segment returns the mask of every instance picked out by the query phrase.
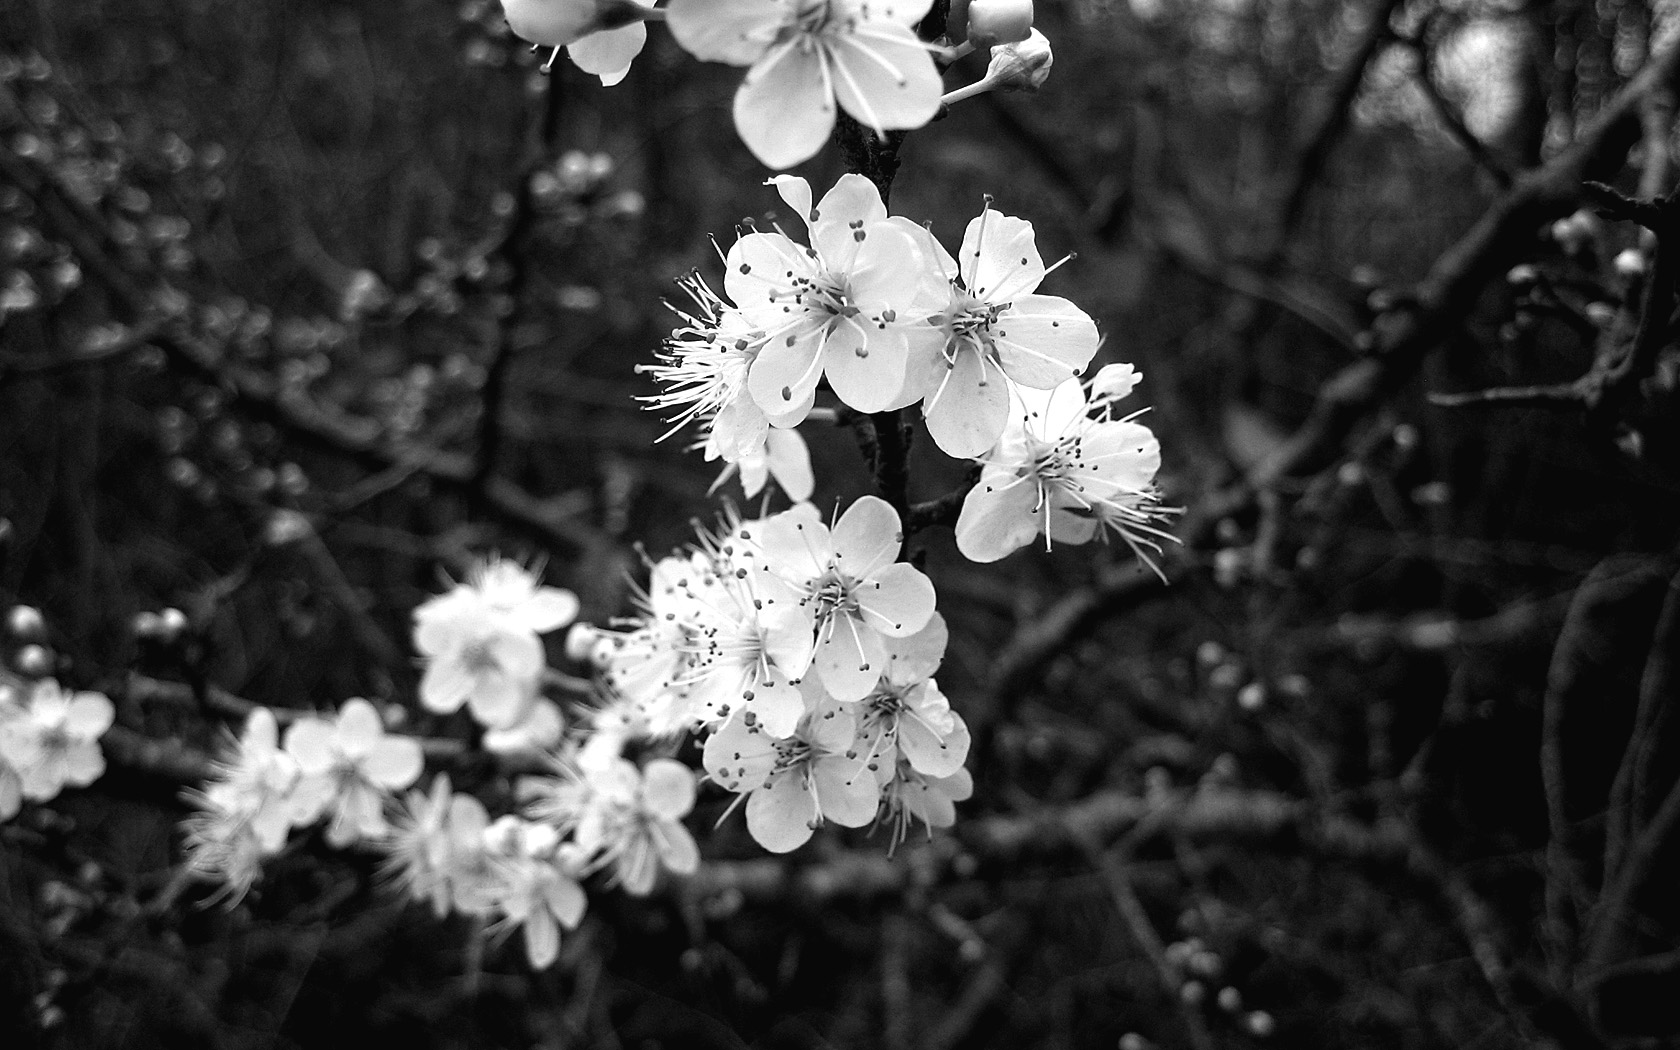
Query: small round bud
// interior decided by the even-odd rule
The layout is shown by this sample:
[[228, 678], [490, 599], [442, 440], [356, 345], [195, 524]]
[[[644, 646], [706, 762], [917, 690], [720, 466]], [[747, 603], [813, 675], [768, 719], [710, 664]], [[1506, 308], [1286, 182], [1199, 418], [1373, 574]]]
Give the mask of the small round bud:
[[17, 638], [25, 640], [38, 639], [45, 631], [45, 621], [39, 609], [26, 605], [16, 605], [8, 611], [6, 622], [8, 631]]
[[188, 619], [184, 613], [177, 608], [172, 607], [162, 610], [159, 614], [160, 633], [168, 640], [172, 640], [180, 635], [188, 627]]
[[1511, 268], [1506, 275], [1507, 282], [1514, 286], [1524, 286], [1534, 284], [1539, 278], [1539, 270], [1531, 264], [1521, 264]]
[[1266, 698], [1266, 689], [1260, 682], [1249, 682], [1238, 691], [1236, 699], [1239, 707], [1244, 710], [1252, 712], [1258, 710], [1264, 706]]
[[1628, 248], [1617, 254], [1613, 262], [1614, 269], [1621, 277], [1629, 279], [1643, 274], [1648, 269], [1645, 254], [1636, 248]]
[[1402, 423], [1395, 426], [1391, 436], [1396, 447], [1403, 451], [1408, 451], [1416, 447], [1419, 441], [1419, 433], [1416, 427], [1408, 423]]
[[1228, 986], [1220, 990], [1217, 996], [1217, 1003], [1220, 1008], [1229, 1013], [1234, 1013], [1242, 1008], [1242, 996], [1239, 989]]
[[1196, 654], [1197, 661], [1204, 666], [1211, 666], [1219, 664], [1225, 659], [1225, 649], [1219, 642], [1210, 639], [1200, 644], [1197, 649]]
[[1595, 301], [1588, 304], [1585, 309], [1586, 317], [1596, 325], [1600, 327], [1607, 327], [1614, 319], [1616, 315], [1616, 309], [1611, 304], [1600, 301]]
[[1034, 14], [1032, 0], [971, 0], [967, 12], [969, 42], [977, 48], [1016, 43], [1027, 39], [1032, 29]]
[[263, 537], [268, 545], [276, 547], [286, 546], [312, 535], [313, 528], [307, 517], [299, 512], [283, 509], [272, 514], [265, 525]]
[[131, 624], [131, 629], [136, 638], [147, 639], [153, 639], [162, 634], [162, 620], [155, 611], [146, 610], [135, 615]]
[[1260, 1038], [1264, 1038], [1272, 1034], [1275, 1029], [1275, 1023], [1272, 1015], [1264, 1011], [1254, 1011], [1246, 1016], [1245, 1025], [1251, 1035]]
[[1180, 989], [1180, 998], [1185, 1004], [1193, 1006], [1199, 1005], [1206, 999], [1206, 988], [1201, 982], [1193, 980], [1185, 983]]
[[1129, 1032], [1122, 1035], [1118, 1041], [1118, 1050], [1150, 1050], [1152, 1044], [1143, 1036], [1134, 1032]]
[[53, 663], [52, 653], [45, 647], [38, 644], [31, 644], [23, 647], [15, 654], [14, 665], [19, 673], [29, 677], [43, 677], [51, 672]]

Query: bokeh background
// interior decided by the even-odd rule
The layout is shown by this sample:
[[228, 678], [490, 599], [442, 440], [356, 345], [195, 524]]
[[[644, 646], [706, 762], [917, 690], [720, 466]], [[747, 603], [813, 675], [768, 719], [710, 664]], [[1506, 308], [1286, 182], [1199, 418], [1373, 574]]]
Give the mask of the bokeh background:
[[[225, 726], [215, 691], [286, 708], [414, 696], [409, 613], [475, 552], [494, 548], [544, 565], [598, 623], [627, 612], [643, 550], [659, 556], [717, 513], [713, 469], [638, 404], [680, 274], [720, 270], [712, 240], [780, 206], [728, 121], [739, 70], [694, 63], [657, 26], [626, 82], [607, 90], [562, 60], [545, 79], [487, 0], [17, 0], [0, 11], [0, 600], [44, 611], [57, 675], [118, 702], [107, 777], [0, 828], [0, 1042], [9, 1047], [631, 1047], [1374, 1047], [1662, 1047], [1680, 1031], [1676, 753], [1680, 599], [1670, 310], [1651, 311], [1657, 349], [1617, 396], [1445, 405], [1429, 395], [1568, 382], [1603, 368], [1639, 324], [1643, 278], [1673, 245], [1579, 208], [1582, 174], [1649, 198], [1673, 188], [1673, 63], [1640, 81], [1675, 4], [1634, 0], [1038, 0], [1057, 64], [1040, 93], [972, 99], [906, 140], [891, 204], [955, 243], [983, 199], [1034, 222], [1046, 259], [1077, 253], [1046, 285], [1091, 312], [1107, 337], [1098, 361], [1133, 361], [1165, 453], [1165, 502], [1184, 508], [1162, 586], [1121, 548], [1069, 548], [968, 565], [939, 525], [915, 538], [954, 631], [940, 683], [974, 728], [976, 793], [955, 829], [886, 856], [882, 838], [832, 829], [790, 860], [765, 860], [735, 820], [701, 836], [710, 869], [646, 902], [602, 891], [551, 972], [383, 890], [373, 861], [300, 845], [234, 910], [176, 882], [182, 757], [212, 749]], [[871, 479], [847, 429], [808, 427], [824, 507], [868, 491]], [[964, 477], [924, 439], [915, 448], [912, 497], [933, 500]], [[454, 775], [506, 801], [496, 769], [465, 763]], [[832, 147], [800, 171], [821, 188], [844, 170]], [[707, 830], [726, 800], [710, 793], [693, 820]], [[953, 88], [985, 70], [972, 56], [947, 75]], [[166, 607], [186, 614], [180, 632], [154, 629]]]

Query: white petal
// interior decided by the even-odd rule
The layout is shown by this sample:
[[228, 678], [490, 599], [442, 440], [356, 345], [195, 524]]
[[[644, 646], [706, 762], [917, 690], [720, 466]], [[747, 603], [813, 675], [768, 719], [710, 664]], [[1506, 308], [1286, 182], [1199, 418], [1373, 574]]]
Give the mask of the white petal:
[[1036, 484], [1032, 478], [1017, 478], [1011, 473], [988, 468], [965, 498], [955, 530], [958, 549], [970, 560], [981, 563], [993, 562], [1032, 542], [1039, 532], [1037, 511], [1039, 496]]
[[896, 560], [903, 537], [900, 518], [896, 510], [884, 500], [872, 495], [866, 495], [853, 502], [835, 523], [832, 539], [838, 567], [847, 575], [855, 579], [864, 579]]
[[824, 82], [819, 55], [782, 43], [754, 65], [734, 97], [733, 113], [738, 134], [755, 156], [768, 167], [779, 170], [789, 168], [814, 156], [828, 139], [834, 127], [837, 112], [833, 95]]
[[778, 0], [671, 0], [668, 9], [668, 28], [681, 47], [700, 60], [735, 65], [750, 65], [758, 60], [784, 21], [786, 11]]
[[812, 835], [813, 825], [820, 816], [816, 802], [799, 770], [795, 769], [778, 777], [767, 787], [754, 791], [746, 803], [746, 816], [749, 833], [761, 846], [773, 853], [787, 853], [804, 844]]
[[809, 501], [814, 491], [814, 474], [806, 443], [796, 430], [772, 429], [766, 435], [765, 461], [769, 471], [789, 498], [797, 502]]
[[779, 173], [768, 180], [768, 184], [774, 185], [782, 199], [792, 209], [802, 225], [812, 223], [813, 195], [809, 183], [801, 177]]
[[836, 756], [829, 756], [814, 760], [812, 775], [823, 817], [845, 827], [863, 827], [876, 816], [879, 796], [876, 778], [862, 759], [852, 760]]
[[887, 218], [887, 210], [874, 183], [863, 175], [850, 173], [841, 176], [817, 205], [811, 231], [811, 244], [831, 267], [850, 258], [858, 243], [854, 235], [864, 229]]
[[1004, 374], [994, 367], [985, 364], [978, 352], [966, 348], [958, 354], [946, 377], [924, 403], [923, 410], [930, 434], [941, 450], [954, 457], [969, 459], [981, 457], [996, 444], [1008, 422], [1011, 399], [1010, 386]]
[[922, 630], [934, 613], [936, 598], [934, 586], [929, 578], [908, 563], [898, 562], [884, 567], [855, 591], [862, 620], [883, 635], [890, 637], [904, 637]]
[[338, 757], [334, 744], [334, 727], [324, 720], [316, 717], [306, 717], [295, 722], [288, 728], [285, 739], [285, 750], [297, 763], [301, 771], [307, 775], [322, 774], [333, 765]]
[[832, 34], [835, 92], [842, 106], [861, 123], [878, 131], [921, 127], [933, 118], [941, 104], [943, 85], [931, 54], [909, 27], [875, 19], [859, 21], [855, 32], [838, 31]]
[[369, 780], [388, 791], [396, 791], [408, 787], [416, 781], [422, 772], [424, 763], [421, 746], [418, 741], [407, 737], [387, 736], [376, 744], [358, 763], [358, 767]]
[[605, 78], [611, 76], [621, 79], [644, 46], [647, 38], [647, 30], [644, 23], [637, 22], [618, 28], [589, 34], [567, 47], [568, 56], [583, 71]]
[[1037, 288], [1046, 271], [1037, 248], [1032, 224], [1026, 220], [988, 210], [968, 223], [959, 257], [963, 277], [971, 293], [995, 304], [1006, 303]]
[[1013, 380], [1028, 387], [1051, 389], [1083, 372], [1098, 348], [1100, 340], [1096, 325], [1086, 313], [1062, 297], [1032, 294], [1016, 298], [1012, 307], [1000, 314], [991, 327], [999, 349], [1000, 362]]

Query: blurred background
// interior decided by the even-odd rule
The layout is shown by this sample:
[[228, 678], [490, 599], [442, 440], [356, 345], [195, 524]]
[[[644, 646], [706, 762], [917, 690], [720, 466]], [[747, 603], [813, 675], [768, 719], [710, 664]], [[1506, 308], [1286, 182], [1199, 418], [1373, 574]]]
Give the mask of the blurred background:
[[[658, 557], [716, 514], [712, 469], [634, 400], [654, 389], [637, 373], [672, 327], [676, 276], [721, 269], [711, 240], [780, 206], [728, 118], [740, 70], [693, 62], [657, 26], [625, 82], [607, 90], [562, 59], [546, 78], [489, 1], [20, 0], [0, 10], [0, 600], [43, 610], [52, 672], [119, 705], [107, 777], [0, 827], [0, 1032], [7, 1047], [333, 1047], [389, 1038], [411, 1047], [1394, 1047], [1668, 1047], [1680, 1029], [1679, 734], [1680, 576], [1672, 290], [1674, 244], [1579, 208], [1583, 175], [1648, 198], [1672, 189], [1674, 64], [1637, 82], [1676, 4], [1633, 0], [1038, 0], [1056, 68], [1041, 92], [971, 99], [906, 140], [891, 204], [954, 244], [983, 199], [1034, 222], [1045, 259], [1078, 253], [1046, 283], [1098, 319], [1105, 361], [1134, 362], [1163, 448], [1166, 503], [1185, 508], [1162, 584], [1111, 547], [1024, 551], [992, 567], [965, 563], [943, 525], [915, 536], [953, 633], [940, 684], [974, 729], [975, 793], [953, 830], [886, 856], [882, 837], [831, 829], [791, 859], [766, 860], [735, 819], [701, 836], [710, 871], [647, 902], [602, 891], [552, 971], [383, 890], [373, 862], [308, 845], [288, 852], [235, 910], [172, 891], [183, 755], [213, 749], [228, 720], [206, 699], [216, 690], [283, 708], [415, 695], [410, 611], [483, 549], [539, 561], [597, 623], [627, 612], [642, 549]], [[808, 426], [822, 507], [857, 497], [871, 481], [848, 430]], [[1432, 396], [1606, 377], [1636, 342], [1639, 374], [1600, 390], [1448, 404]], [[923, 438], [915, 448], [912, 498], [934, 499], [964, 477]], [[800, 171], [821, 190], [844, 170], [832, 147]], [[495, 768], [468, 765], [455, 776], [505, 799]], [[711, 792], [691, 823], [707, 830], [727, 799]], [[985, 72], [973, 56], [947, 74], [953, 88]]]

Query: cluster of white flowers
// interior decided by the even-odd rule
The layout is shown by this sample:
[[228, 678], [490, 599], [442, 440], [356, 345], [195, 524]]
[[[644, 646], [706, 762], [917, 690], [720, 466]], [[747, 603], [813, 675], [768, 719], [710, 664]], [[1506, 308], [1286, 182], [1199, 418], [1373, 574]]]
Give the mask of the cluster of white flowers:
[[664, 389], [648, 400], [677, 426], [697, 421], [706, 455], [740, 467], [749, 496], [762, 487], [766, 470], [795, 501], [810, 497], [809, 453], [793, 428], [808, 417], [823, 381], [843, 405], [866, 414], [920, 404], [930, 436], [945, 453], [984, 464], [984, 477], [966, 503], [958, 534], [959, 548], [974, 561], [994, 561], [1038, 537], [1078, 544], [1113, 530], [1136, 550], [1153, 547], [1159, 443], [1134, 413], [1116, 419], [1113, 404], [1129, 395], [1139, 376], [1128, 364], [1100, 370], [1089, 402], [1079, 381], [1102, 342], [1093, 319], [1066, 298], [1036, 292], [1047, 272], [1030, 222], [986, 208], [968, 226], [955, 259], [924, 226], [888, 214], [873, 183], [859, 175], [845, 175], [815, 206], [806, 180], [784, 175], [770, 180], [810, 233], [804, 246], [780, 230], [745, 232], [725, 255], [724, 299], [692, 275], [682, 283], [699, 306], [666, 344], [658, 364], [645, 367]]
[[280, 851], [292, 830], [327, 819], [326, 842], [337, 849], [381, 839], [390, 831], [385, 812], [393, 793], [411, 785], [423, 771], [423, 753], [418, 740], [386, 733], [379, 712], [368, 700], [358, 698], [347, 701], [332, 719], [311, 715], [294, 720], [287, 728], [282, 746], [278, 720], [272, 710], [260, 707], [251, 712], [241, 733], [216, 763], [213, 779], [201, 790], [188, 793], [198, 810], [185, 824], [190, 869], [222, 883], [231, 898], [242, 897], [260, 874], [262, 861]]
[[903, 537], [899, 516], [887, 502], [868, 495], [851, 504], [830, 529], [808, 502], [762, 519], [742, 522], [654, 565], [642, 616], [624, 631], [576, 629], [610, 689], [611, 703], [597, 715], [585, 769], [615, 760], [617, 751], [636, 739], [661, 740], [690, 731], [705, 734], [704, 763], [711, 780], [745, 800], [748, 830], [764, 848], [782, 853], [801, 846], [825, 820], [856, 828], [880, 819], [892, 825], [896, 842], [912, 818], [935, 828], [953, 822], [952, 803], [968, 796], [972, 785], [962, 767], [969, 745], [967, 728], [932, 679], [943, 657], [947, 635], [929, 579], [898, 556]]
[[[786, 169], [813, 157], [830, 137], [841, 109], [876, 134], [923, 127], [947, 104], [986, 90], [1036, 90], [1051, 67], [1049, 43], [1032, 28], [1032, 0], [982, 0], [968, 5], [964, 19], [953, 18], [946, 46], [922, 41], [914, 29], [929, 12], [932, 0], [671, 0], [666, 8], [655, 8], [651, 0], [502, 0], [503, 13], [515, 34], [539, 47], [566, 48], [573, 62], [611, 86], [624, 78], [646, 42], [645, 21], [666, 20], [676, 43], [700, 60], [749, 68], [733, 102], [734, 122], [743, 141], [769, 168]], [[992, 48], [994, 63], [984, 80], [946, 95], [936, 53], [953, 60], [977, 47]]]
[[41, 802], [54, 798], [66, 787], [87, 787], [105, 771], [105, 762], [98, 740], [113, 723], [114, 707], [105, 695], [95, 692], [67, 692], [52, 678], [30, 683], [8, 677], [0, 680], [0, 820], [9, 819], [18, 812], [24, 799]]

